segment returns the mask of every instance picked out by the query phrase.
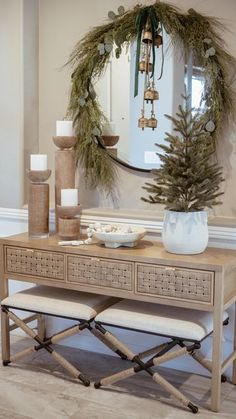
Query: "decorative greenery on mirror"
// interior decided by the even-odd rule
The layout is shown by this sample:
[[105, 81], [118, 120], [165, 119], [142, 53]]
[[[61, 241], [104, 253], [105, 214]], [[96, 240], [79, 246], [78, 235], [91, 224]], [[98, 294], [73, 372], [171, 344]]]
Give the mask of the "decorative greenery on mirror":
[[202, 68], [205, 81], [205, 87], [202, 99], [204, 106], [205, 128], [210, 134], [215, 148], [216, 140], [221, 137], [222, 130], [234, 121], [235, 115], [235, 95], [230, 78], [232, 73], [236, 68], [236, 60], [226, 51], [224, 41], [219, 33], [223, 28], [220, 21], [215, 18], [204, 16], [191, 9], [186, 13], [182, 13], [177, 7], [158, 1], [151, 6], [138, 5], [131, 10], [125, 12], [123, 7], [119, 8], [117, 15], [109, 13], [110, 22], [94, 28], [87, 33], [83, 39], [79, 41], [71, 55], [68, 63], [72, 66], [73, 72], [71, 77], [72, 85], [68, 111], [74, 122], [75, 132], [79, 139], [76, 146], [77, 160], [85, 172], [86, 177], [91, 187], [101, 186], [106, 193], [111, 192], [117, 181], [117, 171], [112, 159], [106, 149], [100, 145], [102, 129], [106, 119], [99, 105], [94, 88], [94, 84], [103, 73], [110, 56], [113, 51], [118, 59], [123, 47], [127, 47], [130, 43], [136, 39], [140, 29], [140, 20], [144, 26], [146, 20], [139, 17], [155, 13], [160, 26], [164, 28], [171, 38], [171, 42], [177, 46], [187, 57], [191, 52], [193, 61], [197, 63]]

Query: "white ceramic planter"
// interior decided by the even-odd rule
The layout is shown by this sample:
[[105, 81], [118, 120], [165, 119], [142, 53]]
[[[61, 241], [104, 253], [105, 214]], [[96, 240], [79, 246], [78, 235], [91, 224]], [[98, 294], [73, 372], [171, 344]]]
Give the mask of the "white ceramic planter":
[[207, 213], [206, 211], [186, 212], [165, 211], [163, 230], [162, 235], [163, 243], [167, 251], [171, 253], [182, 254], [195, 254], [202, 253], [206, 249], [208, 242], [208, 236]]

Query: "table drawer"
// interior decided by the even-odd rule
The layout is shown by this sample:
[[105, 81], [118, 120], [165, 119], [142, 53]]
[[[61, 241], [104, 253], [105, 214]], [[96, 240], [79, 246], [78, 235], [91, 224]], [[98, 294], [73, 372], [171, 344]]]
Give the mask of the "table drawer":
[[136, 263], [136, 293], [146, 295], [154, 295], [162, 297], [182, 299], [208, 303], [213, 303], [213, 294], [214, 272], [198, 270], [173, 267], [166, 267], [164, 266]]
[[5, 255], [6, 259], [6, 268], [7, 272], [12, 273], [26, 274], [26, 275], [42, 277], [55, 279], [60, 280], [64, 280], [64, 255], [59, 253], [37, 250], [24, 248], [10, 247], [6, 247], [6, 251]]
[[67, 261], [67, 281], [70, 282], [110, 288], [115, 289], [131, 291], [133, 287], [133, 263], [120, 261], [109, 259], [79, 256], [68, 256]]

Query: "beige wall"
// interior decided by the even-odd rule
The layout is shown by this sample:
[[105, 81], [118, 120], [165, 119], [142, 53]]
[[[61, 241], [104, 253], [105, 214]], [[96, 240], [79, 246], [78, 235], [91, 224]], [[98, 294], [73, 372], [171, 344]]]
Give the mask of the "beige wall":
[[1, 146], [0, 153], [0, 207], [20, 208], [25, 202], [25, 198], [24, 194], [26, 190], [25, 179], [25, 169], [28, 159], [28, 154], [38, 150], [38, 28], [38, 0], [0, 0], [0, 93], [0, 142]]
[[12, 0], [8, 2], [0, 0], [0, 93], [0, 146], [0, 206], [17, 207], [22, 205], [23, 199], [23, 187], [22, 183], [23, 175], [23, 134], [22, 117], [23, 111], [22, 106], [23, 102], [22, 75], [22, 1], [18, 0]]
[[[38, 104], [38, 97], [39, 87], [38, 83], [39, 55], [38, 41], [39, 29], [38, 0], [24, 0], [23, 5], [23, 70], [24, 103], [24, 167], [29, 169], [30, 154], [37, 153], [39, 149], [38, 126], [39, 111]], [[27, 181], [26, 176], [24, 176], [25, 182], [25, 203], [27, 195]]]
[[24, 0], [23, 5], [23, 80], [24, 102], [23, 108], [24, 146], [24, 203], [26, 203], [28, 199], [28, 180], [25, 174], [25, 168], [29, 169], [30, 154], [38, 153], [39, 149], [38, 124], [39, 114], [39, 102], [38, 98], [39, 86], [38, 80], [39, 62], [39, 52], [38, 43], [39, 25], [38, 4], [38, 0]]

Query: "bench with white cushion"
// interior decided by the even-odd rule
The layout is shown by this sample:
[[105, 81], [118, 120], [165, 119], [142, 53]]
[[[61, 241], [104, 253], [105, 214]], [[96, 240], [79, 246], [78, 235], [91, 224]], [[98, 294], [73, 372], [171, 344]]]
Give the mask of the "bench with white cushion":
[[[8, 358], [4, 357], [4, 350], [3, 353], [3, 365], [5, 366], [33, 352], [43, 348], [49, 352], [56, 360], [76, 378], [79, 378], [85, 385], [89, 385], [90, 382], [86, 376], [79, 371], [52, 348], [52, 344], [54, 344], [61, 340], [81, 332], [85, 327], [99, 338], [100, 334], [91, 327], [91, 321], [102, 311], [118, 300], [112, 297], [69, 290], [46, 286], [35, 286], [31, 288], [6, 297], [1, 303], [2, 316], [6, 316], [14, 322], [14, 328], [19, 327], [37, 342], [37, 345], [20, 352]], [[45, 334], [45, 330], [40, 333], [30, 328], [27, 324], [30, 321], [24, 321], [15, 314], [11, 309], [25, 311], [39, 314], [42, 321], [42, 315], [55, 316], [73, 320], [77, 323], [71, 327], [52, 336], [46, 338]], [[7, 344], [3, 340], [10, 342], [9, 336], [11, 328], [9, 326], [8, 336], [2, 336], [2, 345]], [[27, 319], [32, 320], [32, 316]]]
[[[207, 369], [211, 372], [211, 363], [207, 361], [200, 355], [199, 350], [201, 343], [213, 330], [213, 316], [211, 312], [176, 307], [142, 302], [130, 300], [123, 300], [100, 312], [95, 319], [96, 327], [113, 346], [116, 347], [116, 351], [136, 364], [136, 366], [104, 378], [95, 383], [95, 388], [99, 388], [103, 385], [108, 385], [120, 380], [130, 377], [140, 371], [145, 371], [153, 377], [151, 378], [162, 386], [194, 413], [197, 413], [198, 409], [194, 404], [177, 389], [163, 378], [158, 372], [154, 372], [151, 368], [172, 359], [187, 353]], [[112, 326], [157, 335], [168, 338], [167, 342], [146, 351], [141, 354], [136, 354], [103, 326]], [[156, 353], [148, 360], [143, 362], [142, 357]], [[224, 311], [223, 319], [226, 324], [229, 315]], [[170, 352], [176, 346], [181, 348]], [[222, 382], [226, 378], [222, 375]]]

